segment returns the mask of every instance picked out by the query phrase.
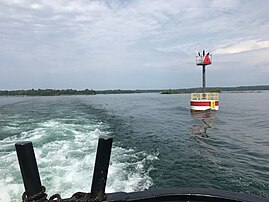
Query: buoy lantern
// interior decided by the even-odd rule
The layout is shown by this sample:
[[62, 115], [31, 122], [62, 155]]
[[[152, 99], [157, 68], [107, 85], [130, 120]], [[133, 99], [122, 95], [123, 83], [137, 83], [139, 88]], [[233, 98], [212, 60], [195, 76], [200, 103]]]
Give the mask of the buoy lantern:
[[207, 54], [204, 49], [200, 54], [198, 51], [198, 55], [196, 57], [196, 65], [198, 66], [202, 66], [202, 83], [203, 81], [202, 88], [202, 92], [196, 93], [191, 93], [191, 97], [190, 106], [191, 110], [203, 111], [206, 110], [219, 110], [219, 97], [218, 93], [214, 92], [206, 92], [206, 80], [205, 67], [212, 64], [212, 55], [208, 52]]

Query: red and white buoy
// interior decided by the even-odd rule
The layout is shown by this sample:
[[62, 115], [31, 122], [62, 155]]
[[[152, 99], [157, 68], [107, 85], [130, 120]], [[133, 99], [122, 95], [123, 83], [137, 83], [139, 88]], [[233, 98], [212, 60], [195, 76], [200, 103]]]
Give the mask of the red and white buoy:
[[192, 93], [191, 96], [191, 100], [190, 104], [191, 106], [191, 110], [195, 110], [199, 111], [204, 110], [219, 110], [219, 104], [218, 93]]
[[212, 92], [206, 92], [206, 85], [205, 80], [206, 82], [205, 67], [208, 65], [212, 64], [212, 56], [209, 52], [207, 53], [203, 50], [202, 54], [198, 53], [198, 54], [196, 57], [196, 65], [198, 66], [202, 66], [203, 86], [203, 91], [198, 93], [192, 93], [191, 96], [190, 106], [191, 110], [203, 111], [206, 110], [219, 110], [219, 98], [218, 93]]

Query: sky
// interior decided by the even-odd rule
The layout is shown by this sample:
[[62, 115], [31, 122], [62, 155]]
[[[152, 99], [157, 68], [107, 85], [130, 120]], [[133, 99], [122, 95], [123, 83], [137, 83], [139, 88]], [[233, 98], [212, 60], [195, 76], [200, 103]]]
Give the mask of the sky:
[[0, 89], [4, 90], [49, 88], [58, 89], [64, 89], [68, 88], [79, 89], [170, 89], [197, 87], [201, 86], [201, 67], [195, 64], [196, 53], [204, 49], [212, 53], [212, 65], [206, 67], [207, 81], [207, 86], [215, 87], [251, 85], [264, 85], [269, 84], [269, 1], [265, 0], [248, 1], [244, 0], [198, 0], [103, 0], [77, 0], [73, 1], [65, 0], [0, 0]]

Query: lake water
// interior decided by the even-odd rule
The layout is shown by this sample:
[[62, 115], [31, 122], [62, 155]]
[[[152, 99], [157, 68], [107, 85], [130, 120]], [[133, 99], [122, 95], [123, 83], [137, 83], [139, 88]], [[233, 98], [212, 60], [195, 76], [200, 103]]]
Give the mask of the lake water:
[[20, 201], [24, 188], [15, 151], [14, 144], [19, 141], [33, 141], [36, 156], [42, 183], [47, 189], [48, 194], [60, 193], [64, 197], [69, 197], [77, 191], [89, 192], [91, 184], [96, 149], [99, 136], [108, 135], [114, 138], [106, 192], [124, 191], [128, 192], [144, 190], [150, 188], [173, 187], [190, 187], [213, 188], [233, 191], [269, 197], [269, 92], [261, 93], [220, 93], [220, 110], [215, 113], [199, 113], [191, 114], [189, 108], [190, 95], [130, 94], [118, 95], [74, 96], [46, 97], [0, 97], [0, 201]]

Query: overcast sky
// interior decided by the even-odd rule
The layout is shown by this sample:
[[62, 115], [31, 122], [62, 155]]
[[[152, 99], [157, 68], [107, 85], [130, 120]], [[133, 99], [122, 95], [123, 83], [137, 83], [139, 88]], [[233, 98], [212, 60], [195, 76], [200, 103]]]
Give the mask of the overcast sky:
[[269, 1], [265, 0], [249, 1], [225, 0], [221, 1], [205, 0], [201, 1], [189, 0], [124, 0], [102, 1], [78, 0], [74, 1], [64, 0], [0, 0], [0, 89], [54, 88], [59, 89], [67, 88], [84, 89], [152, 89], [196, 87], [201, 86], [201, 68], [195, 65], [195, 57], [198, 51], [205, 49], [213, 53], [213, 64], [207, 67], [207, 86], [232, 86], [269, 84]]

